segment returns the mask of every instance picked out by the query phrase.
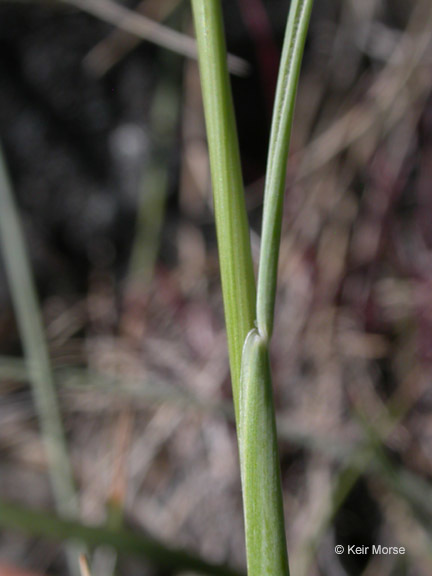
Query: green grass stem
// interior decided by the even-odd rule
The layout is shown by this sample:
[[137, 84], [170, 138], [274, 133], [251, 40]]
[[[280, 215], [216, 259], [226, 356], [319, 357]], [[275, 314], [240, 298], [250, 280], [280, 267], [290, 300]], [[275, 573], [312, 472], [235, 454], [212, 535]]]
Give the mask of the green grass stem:
[[249, 228], [246, 211], [238, 142], [228, 70], [221, 8], [219, 0], [192, 0], [192, 4], [198, 45], [199, 61], [208, 140], [221, 274], [235, 412], [238, 420], [239, 406], [239, 388], [243, 345], [247, 335], [254, 326], [256, 293], [249, 234]]
[[246, 538], [248, 576], [287, 576], [289, 572], [285, 533], [277, 438], [268, 347], [272, 332], [287, 159], [296, 94], [303, 52], [312, 6], [312, 0], [294, 0], [289, 15], [278, 82], [272, 126], [265, 193], [261, 252], [258, 279], [258, 294], [256, 298], [236, 130], [226, 60], [220, 0], [192, 0], [197, 40], [210, 158], [222, 281], [236, 417], [238, 428]]
[[[38, 299], [18, 210], [15, 203], [9, 178], [1, 149], [0, 150], [0, 237], [9, 285], [25, 355], [26, 362], [48, 462], [49, 472], [57, 510], [65, 518], [75, 518], [78, 510], [78, 504], [73, 481], [73, 475], [64, 433], [55, 387]], [[66, 549], [69, 568], [73, 574], [79, 574], [78, 551], [72, 545]]]
[[255, 328], [249, 334], [244, 345], [241, 381], [239, 441], [244, 510], [248, 574], [252, 576], [288, 576], [289, 572], [284, 520], [276, 426], [272, 389], [272, 384], [267, 343], [259, 334]]
[[302, 57], [313, 0], [294, 0], [291, 6], [280, 69], [272, 127], [265, 194], [262, 239], [258, 283], [258, 294], [256, 298], [248, 228], [233, 107], [228, 75], [220, 0], [192, 0], [198, 47], [200, 69], [208, 140], [223, 291], [235, 409], [239, 439], [248, 571], [249, 576], [288, 576], [289, 572], [285, 533], [277, 438], [268, 347], [272, 331], [287, 158], [296, 93]]

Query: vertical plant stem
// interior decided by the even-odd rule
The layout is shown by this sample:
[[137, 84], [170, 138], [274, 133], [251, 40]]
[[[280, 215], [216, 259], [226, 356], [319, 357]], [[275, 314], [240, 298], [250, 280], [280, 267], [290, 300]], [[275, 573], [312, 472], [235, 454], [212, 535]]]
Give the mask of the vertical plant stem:
[[[64, 434], [49, 357], [37, 296], [17, 208], [15, 204], [1, 148], [0, 149], [0, 237], [11, 294], [24, 350], [33, 393], [48, 461], [50, 477], [57, 509], [61, 515], [67, 518], [74, 518], [79, 510], [73, 480], [73, 476]], [[72, 573], [79, 574], [78, 551], [73, 547], [67, 547], [68, 564]]]
[[246, 538], [248, 576], [289, 576], [288, 556], [286, 542], [277, 437], [268, 346], [268, 344], [254, 328], [249, 334], [244, 345], [241, 380], [239, 440]]
[[[288, 576], [289, 572], [286, 544], [276, 429], [268, 349], [270, 331], [267, 322], [255, 329], [253, 309], [256, 304], [248, 232], [233, 109], [226, 63], [226, 52], [224, 44], [220, 0], [192, 0], [194, 12], [210, 155], [223, 289], [239, 440], [245, 523], [248, 576]], [[279, 95], [286, 87], [286, 81], [290, 88], [287, 102], [284, 94], [279, 96], [282, 117], [275, 120], [282, 122], [282, 137], [276, 129], [276, 148], [271, 149], [277, 168], [282, 159], [286, 161], [297, 75], [291, 71], [292, 63], [297, 64], [296, 56], [301, 50], [296, 42], [299, 20], [291, 15], [288, 26], [289, 50], [284, 52], [282, 78], [279, 82]], [[268, 228], [276, 226], [281, 209], [270, 206], [275, 215], [265, 221], [272, 242], [266, 248], [275, 262], [270, 267], [265, 286], [266, 298], [274, 301], [270, 292], [275, 289], [278, 246], [280, 234]], [[271, 163], [270, 168], [273, 179], [278, 183], [278, 175]], [[273, 204], [279, 199], [272, 194], [266, 201]], [[304, 22], [304, 13], [300, 11], [300, 23]], [[285, 109], [288, 105], [288, 129]], [[277, 191], [283, 191], [283, 186], [278, 185]], [[240, 358], [240, 386], [238, 383]], [[281, 137], [283, 146], [278, 146]], [[268, 275], [274, 286], [270, 285]]]
[[256, 292], [250, 244], [249, 230], [245, 204], [238, 143], [228, 71], [221, 8], [219, 0], [192, 0], [199, 55], [199, 60], [211, 167], [214, 203], [222, 283], [234, 402], [237, 421], [239, 412], [239, 392], [242, 350], [245, 339], [249, 331], [254, 327]]
[[298, 83], [303, 52], [312, 8], [313, 0], [292, 0], [285, 36], [277, 86], [268, 157], [264, 199], [264, 207], [257, 291], [257, 327], [262, 337], [270, 339], [273, 329], [273, 325], [279, 251], [286, 172], [286, 166]]
[[256, 308], [257, 324], [255, 328], [253, 311], [255, 291], [235, 125], [226, 61], [220, 0], [192, 0], [197, 38], [210, 157], [224, 299], [239, 442], [245, 523], [248, 572], [249, 576], [288, 576], [289, 572], [284, 523], [282, 495], [269, 355], [269, 344], [272, 333], [286, 165], [299, 72], [313, 0], [293, 0], [288, 21], [278, 82], [269, 153], [265, 195], [262, 240]]
[[278, 261], [286, 171], [286, 165], [300, 68], [313, 0], [293, 0], [290, 10], [279, 73], [273, 117], [266, 180], [261, 248], [258, 279], [257, 304], [257, 328], [251, 331], [245, 344], [243, 355], [241, 390], [240, 443], [248, 567], [249, 576], [287, 576], [289, 572], [285, 535], [276, 428], [272, 394], [269, 349], [273, 326]]

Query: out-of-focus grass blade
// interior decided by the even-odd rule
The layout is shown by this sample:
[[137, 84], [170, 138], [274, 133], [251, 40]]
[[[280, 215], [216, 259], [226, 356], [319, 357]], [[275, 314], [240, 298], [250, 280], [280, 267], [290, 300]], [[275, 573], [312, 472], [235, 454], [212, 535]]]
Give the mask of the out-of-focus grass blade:
[[159, 80], [156, 88], [151, 110], [150, 129], [154, 146], [149, 163], [141, 179], [139, 205], [136, 234], [132, 252], [128, 277], [128, 283], [148, 286], [153, 277], [154, 269], [160, 245], [160, 237], [165, 214], [165, 210], [171, 166], [169, 161], [174, 144], [179, 121], [180, 101], [180, 88], [181, 80], [179, 72], [179, 61], [174, 57], [161, 54], [159, 58]]
[[67, 520], [46, 512], [32, 510], [13, 504], [0, 501], [0, 527], [20, 530], [30, 535], [47, 537], [56, 540], [63, 540], [70, 539], [82, 541], [91, 549], [103, 545], [109, 546], [117, 550], [119, 554], [145, 559], [157, 565], [165, 567], [175, 572], [188, 571], [216, 576], [244, 576], [241, 572], [224, 565], [208, 562], [198, 556], [179, 549], [165, 546], [156, 540], [127, 529], [119, 529], [113, 530], [104, 526], [88, 526], [72, 520]]
[[[18, 211], [14, 199], [2, 151], [0, 147], [0, 238], [10, 290], [24, 350], [29, 375], [48, 461], [49, 471], [57, 509], [62, 516], [72, 518], [77, 515], [78, 505], [73, 480], [72, 468], [69, 459], [55, 388], [39, 305]], [[67, 549], [68, 565], [73, 574], [79, 574], [78, 551], [70, 545]]]
[[[112, 0], [56, 0], [74, 6], [132, 34], [136, 35], [159, 46], [189, 58], [197, 58], [196, 42], [193, 38], [157, 22]], [[250, 66], [244, 59], [229, 54], [228, 64], [231, 72], [243, 77], [249, 73]]]

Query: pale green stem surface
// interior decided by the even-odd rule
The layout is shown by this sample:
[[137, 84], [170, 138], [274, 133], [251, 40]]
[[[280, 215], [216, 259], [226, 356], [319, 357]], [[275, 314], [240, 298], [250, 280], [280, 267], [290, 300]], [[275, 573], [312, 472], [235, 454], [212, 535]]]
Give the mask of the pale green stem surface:
[[[27, 253], [24, 236], [3, 157], [3, 152], [0, 148], [0, 237], [9, 285], [24, 350], [34, 398], [42, 433], [43, 440], [47, 456], [50, 476], [57, 510], [65, 517], [74, 518], [78, 511], [78, 504], [73, 481], [73, 475], [67, 449], [49, 356], [36, 290]], [[70, 545], [67, 549], [68, 566], [72, 573], [79, 574], [78, 557], [78, 549]]]
[[241, 387], [240, 445], [248, 566], [249, 576], [287, 576], [289, 572], [284, 523], [279, 461], [269, 358], [269, 346], [273, 328], [279, 250], [281, 231], [287, 160], [300, 67], [309, 23], [313, 0], [293, 0], [288, 20], [276, 93], [275, 107], [273, 113], [264, 200], [264, 208], [256, 308], [257, 328], [250, 332], [244, 346]]
[[235, 411], [238, 421], [239, 403], [239, 389], [242, 351], [244, 342], [248, 333], [254, 326], [256, 294], [247, 218], [237, 136], [231, 92], [227, 67], [227, 59], [221, 9], [219, 0], [192, 0], [198, 46], [200, 70], [208, 139], [221, 274]]
[[[287, 158], [299, 72], [313, 0], [293, 0], [288, 21], [277, 91], [270, 146], [264, 205], [263, 231], [259, 273], [258, 297], [255, 302], [255, 289], [234, 114], [227, 69], [220, 0], [192, 0], [198, 44], [199, 59], [210, 157], [223, 291], [239, 444], [245, 522], [248, 576], [288, 576], [289, 572], [286, 545], [277, 440], [268, 346], [272, 331], [277, 275], [277, 270]], [[255, 326], [254, 307], [256, 312], [257, 325]]]
[[304, 47], [312, 8], [313, 0], [292, 0], [284, 42], [273, 114], [265, 187], [263, 221], [257, 290], [257, 326], [262, 338], [270, 339], [273, 329], [274, 312], [277, 278], [277, 272], [283, 210], [283, 201], [285, 188], [286, 168], [297, 89]]
[[209, 148], [224, 302], [230, 358], [242, 475], [248, 572], [249, 576], [287, 576], [288, 568], [275, 420], [267, 345], [255, 330], [256, 297], [248, 227], [233, 107], [227, 68], [220, 0], [192, 0], [198, 43], [199, 57]]
[[288, 559], [286, 543], [277, 438], [270, 367], [267, 343], [254, 328], [249, 334], [244, 345], [241, 380], [239, 440], [247, 554], [248, 576], [284, 576], [289, 574]]

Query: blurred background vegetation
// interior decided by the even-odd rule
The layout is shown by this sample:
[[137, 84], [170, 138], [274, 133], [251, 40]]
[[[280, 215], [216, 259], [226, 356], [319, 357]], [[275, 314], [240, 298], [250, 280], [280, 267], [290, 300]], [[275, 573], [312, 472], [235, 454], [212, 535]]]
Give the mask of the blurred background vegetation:
[[[197, 558], [242, 569], [245, 562], [239, 473], [199, 77], [189, 36], [193, 34], [189, 2], [178, 0], [109, 1], [105, 0], [0, 1], [0, 138], [2, 143], [0, 297], [0, 574], [6, 574], [6, 564], [44, 574], [67, 574], [66, 555], [52, 536], [78, 535], [59, 521], [61, 515], [92, 526], [107, 525], [124, 554], [99, 546], [91, 558], [92, 575], [195, 573]], [[273, 355], [274, 378], [291, 569], [294, 576], [430, 576], [432, 569], [432, 10], [431, 0], [317, 0], [314, 8], [299, 90], [288, 174]], [[290, 1], [286, 0], [223, 1], [230, 60], [254, 257], [258, 256], [264, 170], [280, 49]], [[405, 546], [406, 555], [335, 555], [335, 544]], [[147, 550], [136, 534], [190, 551], [196, 559]], [[107, 535], [80, 532], [88, 545], [113, 543]], [[51, 528], [44, 530], [34, 511], [44, 512]], [[77, 490], [74, 501], [69, 462]]]

